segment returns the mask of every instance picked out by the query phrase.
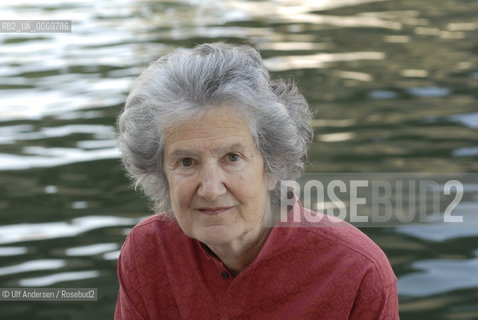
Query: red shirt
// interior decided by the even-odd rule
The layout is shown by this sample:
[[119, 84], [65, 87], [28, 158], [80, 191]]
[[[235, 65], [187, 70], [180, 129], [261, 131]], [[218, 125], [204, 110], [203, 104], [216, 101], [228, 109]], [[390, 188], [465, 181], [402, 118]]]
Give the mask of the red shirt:
[[[118, 273], [120, 285], [115, 314], [115, 320], [158, 319], [242, 319], [317, 319], [332, 320], [357, 319], [370, 320], [375, 319], [398, 320], [398, 310], [396, 278], [385, 255], [380, 248], [358, 229], [344, 222], [337, 224], [326, 218], [320, 222], [320, 227], [305, 223], [289, 225], [279, 223], [274, 227], [255, 260], [233, 278], [223, 263], [198, 241], [186, 236], [175, 221], [159, 213], [143, 221], [133, 228], [123, 245], [118, 263]], [[300, 208], [302, 216], [306, 209]]]

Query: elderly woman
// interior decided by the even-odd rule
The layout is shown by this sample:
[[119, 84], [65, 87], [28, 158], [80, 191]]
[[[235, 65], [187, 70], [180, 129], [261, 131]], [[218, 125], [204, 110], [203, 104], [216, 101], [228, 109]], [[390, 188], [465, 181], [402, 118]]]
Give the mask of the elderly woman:
[[[327, 219], [322, 220], [320, 229], [309, 224], [291, 226], [279, 221], [281, 197], [280, 180], [296, 179], [303, 168], [307, 150], [313, 136], [308, 105], [294, 85], [284, 81], [271, 81], [258, 52], [249, 47], [218, 43], [200, 45], [191, 50], [178, 50], [155, 61], [137, 79], [127, 99], [126, 105], [118, 120], [119, 142], [126, 170], [134, 182], [152, 201], [158, 213], [144, 220], [134, 227], [122, 248], [118, 264], [119, 288], [115, 319], [368, 319], [398, 319], [397, 306], [396, 279], [384, 254], [371, 240], [351, 225], [345, 228], [327, 227]], [[297, 200], [291, 209], [306, 211]]]

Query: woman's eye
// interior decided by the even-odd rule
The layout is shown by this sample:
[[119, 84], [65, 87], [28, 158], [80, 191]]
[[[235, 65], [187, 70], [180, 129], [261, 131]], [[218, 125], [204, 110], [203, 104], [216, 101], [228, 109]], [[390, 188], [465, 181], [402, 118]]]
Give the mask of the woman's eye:
[[229, 153], [227, 156], [228, 160], [232, 162], [238, 161], [240, 158], [240, 156], [238, 154], [234, 153]]
[[185, 158], [180, 160], [180, 164], [185, 167], [188, 167], [192, 166], [193, 162], [193, 159], [191, 158]]

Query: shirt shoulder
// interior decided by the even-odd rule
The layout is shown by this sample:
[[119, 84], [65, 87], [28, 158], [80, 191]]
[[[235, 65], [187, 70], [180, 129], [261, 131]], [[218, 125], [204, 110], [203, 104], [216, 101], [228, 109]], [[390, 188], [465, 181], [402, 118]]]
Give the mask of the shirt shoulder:
[[120, 284], [120, 290], [118, 295], [115, 319], [179, 319], [179, 313], [174, 296], [170, 294], [172, 290], [170, 279], [166, 276], [168, 270], [165, 261], [165, 253], [170, 247], [164, 238], [176, 234], [179, 227], [176, 222], [172, 219], [160, 214], [155, 214], [138, 223], [129, 233], [122, 247], [118, 262], [118, 277]]
[[323, 219], [318, 223], [306, 223], [302, 228], [302, 237], [308, 240], [309, 244], [318, 243], [322, 243], [323, 250], [322, 254], [334, 256], [338, 263], [353, 266], [357, 270], [362, 268], [365, 273], [375, 273], [379, 282], [385, 286], [392, 284], [396, 282], [396, 277], [391, 267], [389, 260], [381, 248], [371, 239], [364, 233], [356, 227], [347, 222], [340, 220], [336, 218], [323, 215]]
[[168, 216], [164, 213], [158, 213], [148, 217], [141, 221], [132, 228], [128, 236], [130, 238], [133, 234], [135, 238], [142, 237], [156, 237], [170, 233], [176, 233], [181, 231], [181, 230], [176, 220]]
[[157, 259], [172, 250], [184, 251], [184, 247], [189, 247], [191, 240], [182, 231], [176, 220], [164, 214], [160, 213], [151, 216], [143, 220], [133, 227], [126, 238], [121, 251], [122, 256], [134, 255], [138, 264], [151, 259]]
[[166, 227], [169, 227], [175, 224], [177, 224], [176, 220], [170, 217], [165, 213], [161, 212], [162, 213], [157, 213], [146, 218], [142, 220], [136, 225], [133, 227], [133, 231], [135, 229], [146, 229], [151, 228], [155, 226], [162, 225]]

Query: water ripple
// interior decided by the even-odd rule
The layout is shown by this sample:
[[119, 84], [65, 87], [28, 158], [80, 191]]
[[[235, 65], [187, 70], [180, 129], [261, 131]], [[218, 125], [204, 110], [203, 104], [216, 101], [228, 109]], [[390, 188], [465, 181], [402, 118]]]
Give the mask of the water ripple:
[[89, 161], [107, 159], [115, 159], [120, 157], [119, 151], [115, 148], [85, 151], [80, 149], [72, 148], [48, 148], [36, 146], [31, 146], [24, 149], [28, 153], [42, 155], [40, 156], [29, 156], [6, 154], [0, 154], [0, 170], [22, 170], [34, 168], [41, 168], [61, 166], [62, 165]]
[[18, 281], [19, 286], [26, 287], [38, 287], [49, 286], [61, 282], [70, 281], [74, 281], [87, 279], [96, 278], [100, 276], [100, 272], [92, 270], [90, 271], [66, 272], [58, 273], [40, 277], [22, 279]]
[[6, 275], [32, 271], [45, 270], [49, 270], [58, 269], [64, 267], [66, 264], [64, 260], [54, 259], [44, 259], [42, 260], [35, 260], [22, 263], [15, 265], [0, 268], [0, 275]]
[[25, 247], [0, 247], [0, 256], [11, 256], [20, 255], [24, 254], [28, 252], [28, 249]]
[[404, 295], [413, 296], [425, 296], [434, 295], [458, 289], [478, 287], [478, 277], [475, 276], [478, 269], [478, 259], [474, 259], [454, 261], [436, 259], [434, 260], [426, 260], [413, 263], [412, 266], [423, 271], [404, 275], [399, 278], [399, 293]]
[[310, 55], [281, 56], [265, 59], [264, 63], [269, 70], [276, 71], [292, 70], [297, 69], [321, 68], [333, 62], [357, 61], [362, 60], [381, 60], [385, 59], [385, 54], [381, 52], [351, 52], [347, 53], [325, 53]]
[[450, 90], [448, 88], [432, 87], [415, 87], [413, 88], [409, 88], [407, 91], [412, 95], [420, 97], [442, 97], [446, 96], [450, 94]]
[[110, 251], [117, 250], [119, 246], [117, 243], [99, 243], [101, 244], [96, 244], [85, 246], [70, 248], [64, 251], [67, 256], [85, 256], [94, 255], [107, 252]]
[[34, 241], [57, 238], [68, 237], [73, 237], [85, 232], [88, 231], [106, 227], [133, 225], [139, 221], [135, 219], [123, 218], [111, 216], [86, 216], [73, 219], [69, 222], [58, 222], [31, 224], [21, 224], [0, 226], [0, 244], [28, 241]]

